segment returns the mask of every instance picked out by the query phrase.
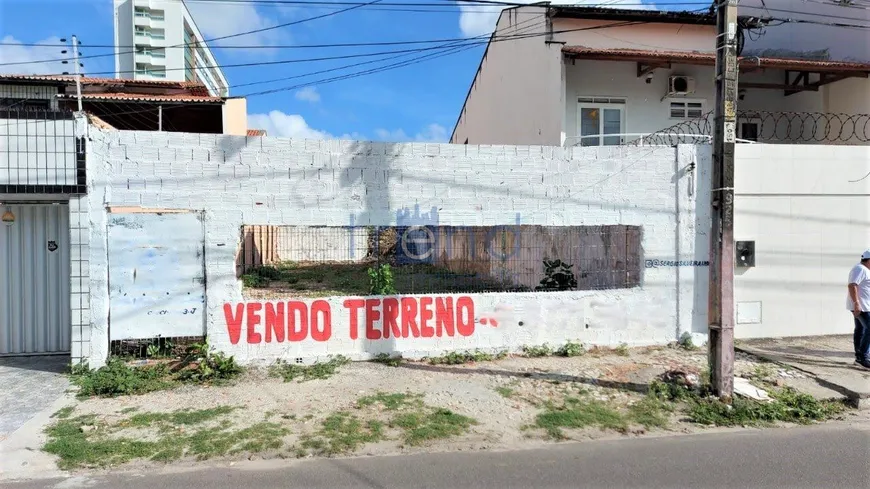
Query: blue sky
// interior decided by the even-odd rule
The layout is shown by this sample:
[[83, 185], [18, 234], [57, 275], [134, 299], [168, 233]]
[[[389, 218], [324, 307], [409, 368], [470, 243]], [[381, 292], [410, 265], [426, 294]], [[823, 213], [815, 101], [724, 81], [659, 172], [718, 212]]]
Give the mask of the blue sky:
[[[235, 88], [231, 87], [263, 80], [301, 75], [374, 58], [313, 62], [224, 69], [233, 95], [246, 95], [254, 92], [310, 83], [307, 87], [248, 98], [249, 126], [268, 129], [270, 135], [308, 138], [349, 137], [357, 139], [447, 141], [483, 51], [483, 45], [454, 54], [383, 72], [325, 84], [315, 83], [325, 78], [379, 66], [375, 63], [352, 69], [280, 82]], [[298, 45], [446, 39], [483, 35], [491, 32], [499, 11], [493, 7], [459, 6], [445, 2], [445, 7], [421, 7], [429, 12], [414, 12], [364, 8], [297, 25], [226, 40], [223, 45]], [[84, 56], [111, 53], [110, 47], [88, 47], [113, 44], [113, 0], [0, 0], [0, 40], [5, 43], [56, 43], [74, 33], [80, 37]], [[206, 38], [219, 37], [320, 15], [346, 6], [324, 7], [228, 3], [211, 0], [187, 0], [197, 23]], [[399, 50], [419, 47], [409, 45], [315, 49], [227, 49], [217, 42], [211, 46], [220, 64], [263, 62]], [[57, 59], [61, 48], [13, 46], [0, 46], [0, 63]], [[6, 73], [56, 73], [64, 70], [59, 64], [41, 63], [0, 67]], [[84, 60], [86, 73], [113, 77], [114, 61], [111, 56]], [[619, 3], [611, 0], [597, 3]], [[407, 58], [382, 63], [394, 63]]]

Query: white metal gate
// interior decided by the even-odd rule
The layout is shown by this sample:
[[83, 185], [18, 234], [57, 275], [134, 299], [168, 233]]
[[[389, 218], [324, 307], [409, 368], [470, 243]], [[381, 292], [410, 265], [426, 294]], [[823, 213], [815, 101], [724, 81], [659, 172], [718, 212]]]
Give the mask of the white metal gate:
[[0, 224], [0, 355], [69, 352], [71, 339], [69, 213], [67, 204], [17, 204], [13, 205], [0, 205], [0, 214], [10, 211], [15, 221], [11, 224]]
[[108, 230], [110, 308], [110, 340], [149, 339], [159, 337], [188, 337], [205, 335], [205, 313], [204, 232], [201, 212], [179, 212], [149, 213], [135, 212], [130, 213], [113, 213], [109, 215]]

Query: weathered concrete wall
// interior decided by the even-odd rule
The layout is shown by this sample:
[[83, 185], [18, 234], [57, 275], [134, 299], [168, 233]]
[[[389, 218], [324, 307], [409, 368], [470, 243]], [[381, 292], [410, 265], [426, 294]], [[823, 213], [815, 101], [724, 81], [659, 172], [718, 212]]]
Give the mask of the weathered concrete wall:
[[[709, 147], [575, 148], [374, 143], [339, 141], [315, 141], [149, 132], [102, 132], [91, 127], [88, 162], [93, 322], [91, 365], [104, 362], [108, 335], [107, 259], [114, 255], [106, 247], [107, 206], [204, 210], [206, 286], [206, 330], [211, 344], [245, 362], [282, 358], [301, 358], [305, 362], [326, 354], [343, 354], [362, 359], [388, 348], [361, 335], [351, 339], [351, 316], [344, 302], [357, 298], [328, 298], [332, 334], [327, 338], [282, 342], [247, 341], [247, 327], [262, 335], [266, 308], [243, 306], [246, 316], [239, 331], [237, 305], [244, 302], [234, 263], [243, 225], [348, 226], [396, 226], [397, 210], [437, 207], [441, 226], [466, 226], [532, 224], [545, 226], [622, 224], [643, 227], [644, 268], [641, 287], [576, 292], [450, 295], [457, 304], [462, 296], [473, 302], [475, 331], [470, 335], [402, 338], [389, 348], [413, 356], [460, 348], [502, 348], [545, 341], [581, 340], [603, 345], [665, 343], [687, 330], [703, 333], [706, 283], [697, 291], [693, 284], [707, 267], [691, 267], [693, 261], [707, 261], [707, 239], [694, 231], [710, 225], [694, 213], [696, 199], [706, 208], [709, 198], [706, 181], [696, 182], [696, 169], [710, 165]], [[417, 296], [417, 312], [433, 305]], [[487, 326], [487, 315], [496, 317], [499, 327]]]

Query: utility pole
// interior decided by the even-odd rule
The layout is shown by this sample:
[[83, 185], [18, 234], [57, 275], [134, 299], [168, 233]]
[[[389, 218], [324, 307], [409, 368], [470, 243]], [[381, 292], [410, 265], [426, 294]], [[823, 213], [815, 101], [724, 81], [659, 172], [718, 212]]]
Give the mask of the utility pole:
[[81, 78], [79, 56], [78, 44], [78, 40], [76, 35], [72, 35], [72, 45], [75, 67], [76, 84], [78, 105], [78, 111], [82, 113], [83, 107], [82, 108], [81, 88]]
[[721, 399], [730, 402], [733, 394], [734, 340], [734, 308], [733, 285], [735, 256], [733, 230], [734, 204], [734, 153], [736, 137], [736, 108], [738, 88], [737, 28], [737, 0], [718, 0], [716, 12], [717, 18], [716, 59], [716, 100], [713, 145], [713, 161], [711, 195], [712, 221], [708, 316], [709, 326], [709, 358], [712, 386], [715, 392]]

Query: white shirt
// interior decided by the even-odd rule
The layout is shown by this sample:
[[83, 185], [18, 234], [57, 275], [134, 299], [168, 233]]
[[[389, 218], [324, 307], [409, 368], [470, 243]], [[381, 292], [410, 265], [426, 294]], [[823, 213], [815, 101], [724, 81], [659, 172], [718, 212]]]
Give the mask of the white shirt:
[[[857, 285], [858, 289], [857, 293], [860, 305], [860, 310], [864, 312], [870, 312], [870, 269], [859, 263], [852, 268], [849, 274], [848, 283]], [[847, 291], [847, 308], [850, 312], [854, 310], [854, 305], [850, 296]]]

